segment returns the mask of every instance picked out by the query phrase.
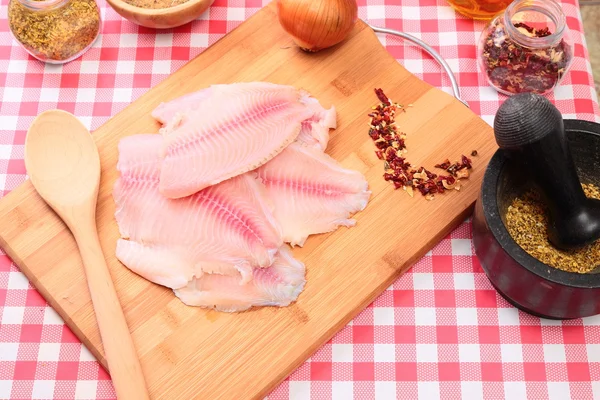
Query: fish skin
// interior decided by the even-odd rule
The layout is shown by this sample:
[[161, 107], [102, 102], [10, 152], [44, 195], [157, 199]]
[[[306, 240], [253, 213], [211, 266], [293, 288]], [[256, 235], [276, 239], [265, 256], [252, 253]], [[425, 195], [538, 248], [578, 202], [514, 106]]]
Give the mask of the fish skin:
[[350, 215], [364, 209], [372, 193], [368, 189], [368, 183], [363, 175], [357, 171], [345, 169], [335, 160], [315, 147], [310, 147], [296, 142], [291, 144], [280, 154], [268, 163], [260, 167], [257, 171], [266, 188], [266, 192], [274, 205], [274, 215], [282, 227], [283, 240], [293, 246], [303, 246], [309, 235], [330, 232], [341, 226], [354, 226], [356, 222]]
[[226, 85], [213, 85], [210, 98], [202, 102], [202, 107], [188, 115], [185, 122], [164, 136], [165, 140], [161, 154], [162, 160], [159, 190], [163, 196], [171, 198], [185, 197], [210, 186], [255, 169], [264, 164], [281, 152], [288, 144], [295, 140], [300, 132], [302, 121], [313, 115], [312, 110], [300, 101], [301, 95], [295, 87], [257, 82]]
[[238, 279], [233, 276], [228, 276], [212, 274], [205, 274], [189, 282], [187, 286], [174, 290], [175, 295], [186, 305], [213, 309], [223, 312], [237, 312], [244, 311], [252, 307], [271, 306], [285, 307], [295, 301], [303, 290], [306, 282], [305, 277], [305, 267], [303, 263], [293, 258], [288, 246], [284, 245], [278, 250], [273, 265], [268, 268], [253, 268], [251, 282], [240, 286]]
[[[126, 137], [119, 142], [119, 159], [117, 167], [121, 174], [114, 187], [113, 195], [116, 206], [115, 216], [123, 242], [117, 244], [117, 258], [133, 271], [154, 282], [173, 288], [205, 273], [215, 273], [240, 276], [241, 281], [245, 282], [252, 278], [252, 267], [264, 268], [270, 266], [282, 244], [281, 229], [271, 212], [273, 207], [265, 195], [265, 188], [252, 172], [241, 175], [182, 199], [167, 199], [158, 192], [161, 159], [159, 155], [164, 138], [156, 134], [143, 134]], [[170, 268], [171, 276], [165, 276], [164, 272], [157, 272], [158, 265], [138, 262], [135, 257], [146, 260], [159, 259], [167, 252], [172, 252], [180, 262], [177, 268]]]

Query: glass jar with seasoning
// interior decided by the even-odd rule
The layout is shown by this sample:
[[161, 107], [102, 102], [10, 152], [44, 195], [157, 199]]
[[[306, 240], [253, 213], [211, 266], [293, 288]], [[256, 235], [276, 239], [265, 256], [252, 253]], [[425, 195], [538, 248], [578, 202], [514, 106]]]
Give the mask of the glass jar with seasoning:
[[89, 49], [99, 35], [101, 24], [100, 10], [94, 0], [9, 0], [8, 11], [8, 18], [10, 30], [15, 38], [27, 52], [37, 59], [48, 63], [62, 64], [77, 58]]
[[571, 65], [573, 54], [573, 44], [571, 35], [566, 23], [566, 19], [559, 3], [553, 0], [515, 0], [507, 9], [489, 22], [482, 32], [478, 47], [479, 67], [491, 86], [500, 92], [509, 95], [524, 92], [543, 94], [550, 92], [561, 82]]

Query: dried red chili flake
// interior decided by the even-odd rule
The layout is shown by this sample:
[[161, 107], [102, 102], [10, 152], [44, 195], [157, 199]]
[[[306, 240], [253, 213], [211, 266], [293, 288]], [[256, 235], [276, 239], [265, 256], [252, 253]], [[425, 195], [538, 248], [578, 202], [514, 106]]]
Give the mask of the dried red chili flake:
[[451, 163], [448, 158], [445, 161], [439, 164], [437, 164], [433, 167], [442, 169], [446, 171], [451, 164]]
[[378, 98], [382, 103], [386, 105], [390, 105], [391, 104], [388, 97], [386, 96], [381, 88], [377, 89], [375, 89], [375, 92]]
[[472, 167], [472, 160], [467, 157], [464, 155], [462, 155], [461, 158], [461, 166], [464, 168], [471, 169]]
[[394, 119], [397, 111], [404, 110], [404, 106], [392, 102], [381, 89], [375, 89], [376, 94], [381, 103], [371, 108], [374, 110], [367, 115], [371, 118], [369, 135], [374, 142], [377, 149], [375, 153], [379, 159], [384, 161], [384, 180], [392, 182], [395, 189], [403, 188], [409, 195], [413, 196], [413, 189], [417, 190], [430, 201], [434, 198], [434, 194], [443, 193], [449, 190], [461, 188], [458, 184], [459, 170], [471, 168], [471, 160], [464, 156], [461, 158], [461, 162], [452, 163], [448, 160], [434, 166], [450, 172], [451, 176], [440, 176], [422, 167], [416, 171], [412, 166], [403, 156], [406, 147], [405, 134], [398, 132]]
[[437, 179], [439, 179], [439, 181], [446, 190], [457, 189], [455, 190], [460, 190], [460, 185], [458, 184], [458, 180], [452, 176], [441, 176]]
[[424, 169], [423, 169], [426, 174], [428, 179], [433, 179], [437, 178], [437, 175], [428, 171]]
[[437, 178], [441, 181], [445, 181], [450, 185], [456, 183], [456, 179], [452, 176], [440, 176]]
[[526, 24], [522, 22], [518, 22], [513, 25], [517, 28], [522, 28], [526, 30], [527, 32], [533, 36], [540, 37], [545, 37], [551, 35], [551, 33], [548, 27], [547, 27], [537, 30], [535, 28], [531, 27]]
[[443, 162], [434, 166], [437, 168], [442, 169], [446, 171], [455, 177], [468, 177], [468, 172], [464, 171], [462, 174], [458, 171], [472, 169], [472, 160], [464, 155], [461, 156], [461, 162], [457, 161], [452, 163], [447, 159]]
[[[558, 43], [542, 48], [534, 48], [521, 45], [508, 35], [502, 19], [498, 18], [490, 27], [483, 39], [481, 56], [483, 66], [491, 85], [504, 92], [511, 93], [532, 92], [542, 94], [550, 90], [561, 80], [567, 69], [572, 58], [572, 52], [569, 44], [562, 38]], [[542, 38], [551, 34], [548, 28], [536, 29], [524, 23], [515, 23], [514, 27], [527, 37]]]

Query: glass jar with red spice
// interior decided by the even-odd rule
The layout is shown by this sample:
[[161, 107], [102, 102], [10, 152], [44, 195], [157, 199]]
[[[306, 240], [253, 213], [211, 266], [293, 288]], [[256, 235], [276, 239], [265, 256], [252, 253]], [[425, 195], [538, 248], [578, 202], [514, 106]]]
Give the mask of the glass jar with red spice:
[[515, 0], [504, 11], [489, 22], [482, 32], [478, 46], [479, 66], [492, 87], [502, 93], [509, 95], [525, 92], [545, 94], [551, 91], [560, 83], [570, 67], [573, 56], [573, 43], [566, 19], [559, 3], [553, 0]]

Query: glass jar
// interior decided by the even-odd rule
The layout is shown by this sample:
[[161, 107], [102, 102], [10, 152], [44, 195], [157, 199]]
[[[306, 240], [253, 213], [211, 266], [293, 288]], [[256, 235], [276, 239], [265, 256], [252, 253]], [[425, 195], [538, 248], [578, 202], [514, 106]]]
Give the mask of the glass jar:
[[512, 0], [447, 0], [447, 3], [459, 13], [473, 19], [480, 20], [490, 20], [490, 19], [506, 9]]
[[479, 67], [491, 86], [500, 92], [509, 95], [524, 92], [543, 94], [550, 92], [559, 84], [570, 68], [573, 56], [573, 44], [571, 35], [566, 23], [566, 19], [560, 5], [553, 0], [515, 0], [507, 9], [489, 22], [482, 32], [478, 47]]
[[100, 11], [95, 0], [10, 0], [8, 7], [8, 17], [10, 30], [15, 38], [27, 52], [37, 59], [48, 63], [61, 64], [68, 62], [78, 57], [90, 48], [99, 35], [101, 23]]

